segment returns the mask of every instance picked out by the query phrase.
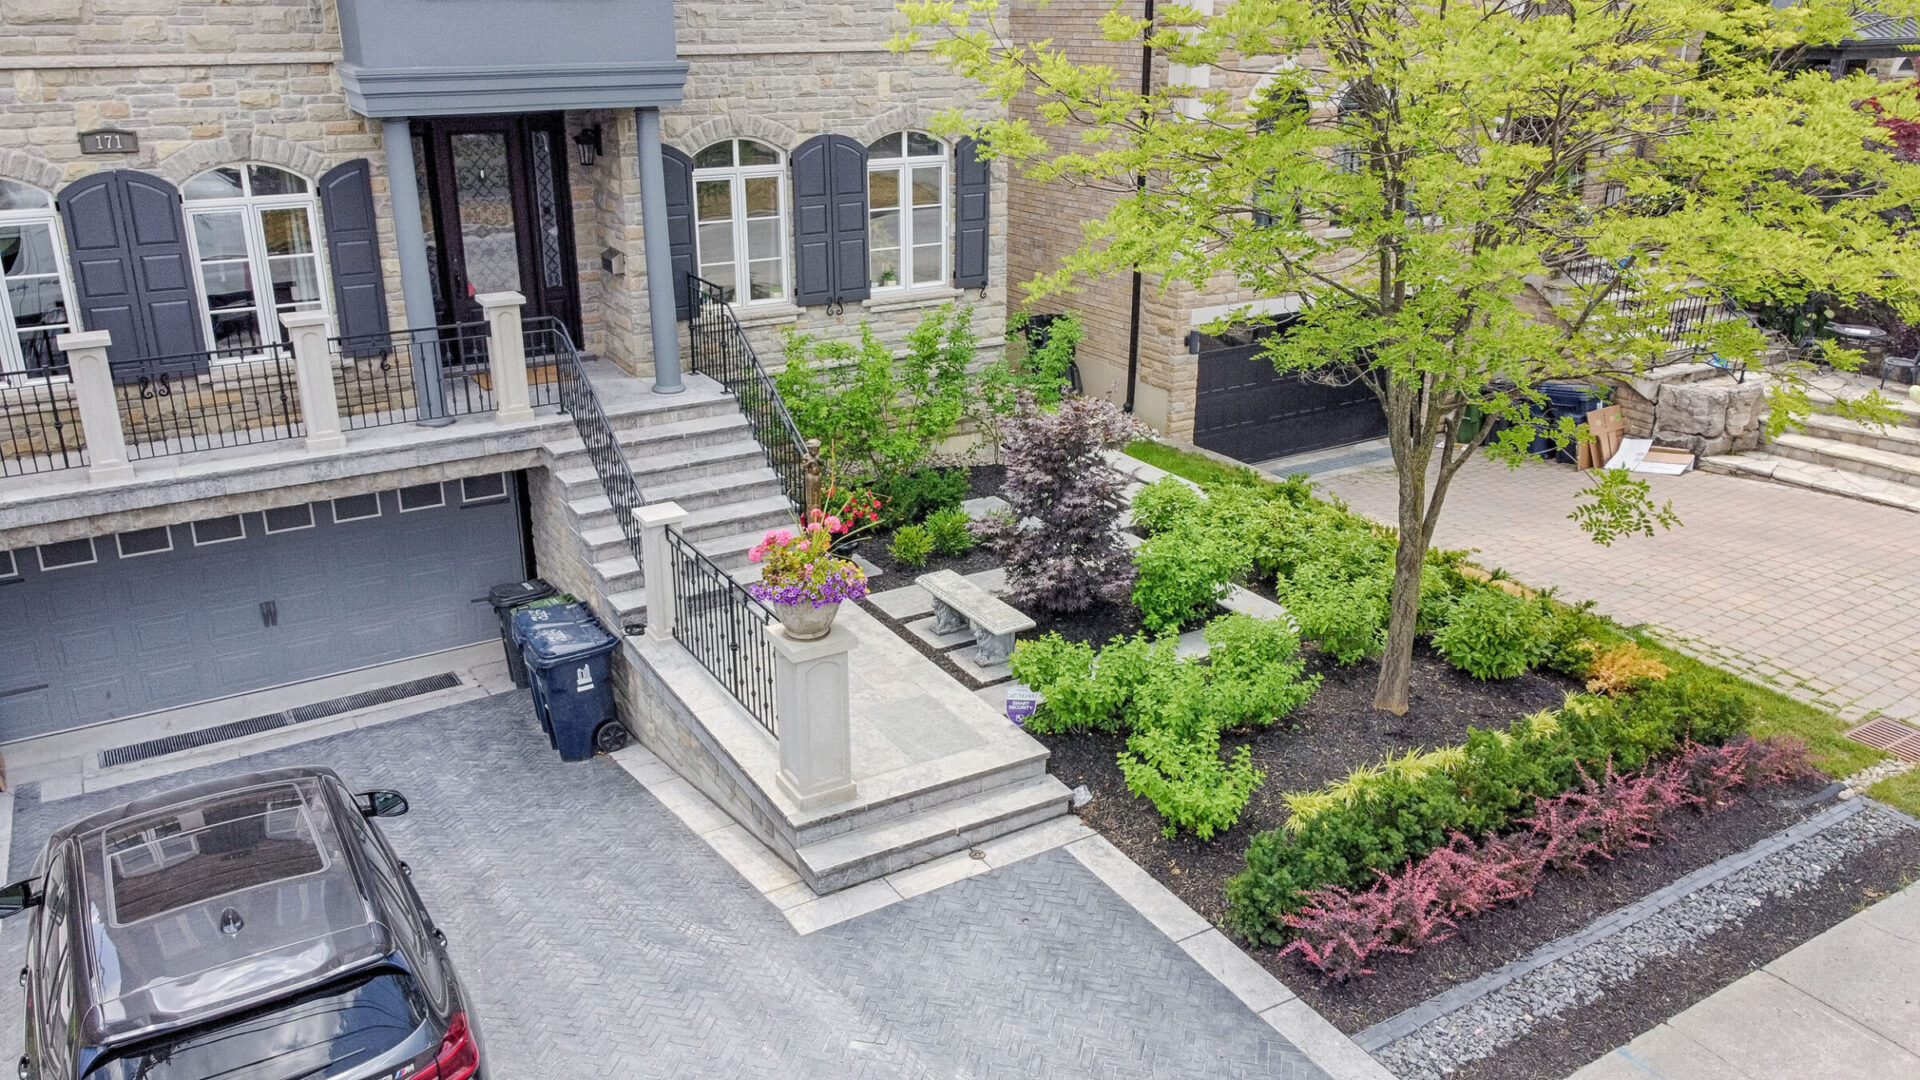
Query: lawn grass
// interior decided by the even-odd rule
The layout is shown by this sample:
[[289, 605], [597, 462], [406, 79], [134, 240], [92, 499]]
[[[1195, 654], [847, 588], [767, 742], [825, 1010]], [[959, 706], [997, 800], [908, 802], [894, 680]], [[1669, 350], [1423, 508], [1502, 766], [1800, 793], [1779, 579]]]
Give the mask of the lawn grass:
[[1920, 767], [1882, 781], [1867, 790], [1868, 796], [1913, 815], [1920, 816]]
[[1203, 486], [1232, 482], [1244, 482], [1259, 479], [1261, 475], [1250, 468], [1226, 465], [1204, 455], [1179, 449], [1153, 440], [1138, 440], [1127, 446], [1124, 452], [1128, 455]]

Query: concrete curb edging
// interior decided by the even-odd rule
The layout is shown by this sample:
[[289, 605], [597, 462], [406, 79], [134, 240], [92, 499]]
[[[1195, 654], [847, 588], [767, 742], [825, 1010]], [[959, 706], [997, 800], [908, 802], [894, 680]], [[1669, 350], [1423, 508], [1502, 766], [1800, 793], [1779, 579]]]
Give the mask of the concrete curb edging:
[[1608, 913], [1578, 931], [1542, 945], [1533, 952], [1469, 982], [1461, 984], [1355, 1035], [1355, 1043], [1370, 1052], [1380, 1050], [1430, 1023], [1507, 986], [1519, 978], [1619, 932], [1671, 906], [1700, 889], [1744, 869], [1864, 811], [1869, 800], [1859, 799], [1842, 802], [1760, 841], [1748, 848], [1701, 868], [1628, 905]]

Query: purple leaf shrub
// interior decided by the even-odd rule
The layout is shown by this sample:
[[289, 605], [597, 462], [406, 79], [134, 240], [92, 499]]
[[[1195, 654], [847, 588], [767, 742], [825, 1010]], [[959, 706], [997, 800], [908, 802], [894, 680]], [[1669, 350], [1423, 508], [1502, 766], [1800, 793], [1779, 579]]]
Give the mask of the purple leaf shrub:
[[1131, 594], [1134, 570], [1129, 552], [1120, 539], [1119, 523], [1127, 508], [1124, 476], [1105, 462], [1104, 452], [1145, 435], [1145, 429], [1110, 403], [1098, 398], [1069, 397], [1051, 411], [1038, 407], [1030, 396], [1022, 396], [1016, 417], [1009, 423], [1003, 446], [1007, 470], [1002, 496], [1012, 509], [975, 524], [974, 530], [1006, 564], [1009, 596], [1017, 603], [1031, 604], [1056, 615], [1080, 612], [1100, 601], [1125, 602]]

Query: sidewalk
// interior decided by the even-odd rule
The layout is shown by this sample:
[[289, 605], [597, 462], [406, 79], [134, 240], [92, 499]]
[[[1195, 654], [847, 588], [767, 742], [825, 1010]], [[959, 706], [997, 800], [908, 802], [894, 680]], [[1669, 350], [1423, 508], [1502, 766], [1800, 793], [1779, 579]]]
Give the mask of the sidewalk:
[[1572, 1080], [1783, 1080], [1803, 1077], [1824, 1080], [1889, 1080], [1896, 1077], [1920, 1077], [1920, 886], [1911, 888], [1856, 915], [1573, 1074]]

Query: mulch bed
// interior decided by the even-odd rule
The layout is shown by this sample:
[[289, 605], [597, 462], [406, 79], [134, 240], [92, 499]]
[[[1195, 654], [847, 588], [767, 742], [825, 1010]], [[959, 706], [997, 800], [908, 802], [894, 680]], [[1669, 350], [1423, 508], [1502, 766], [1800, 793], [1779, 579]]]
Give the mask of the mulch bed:
[[[924, 566], [909, 567], [899, 563], [889, 553], [895, 531], [887, 530], [867, 534], [859, 538], [852, 550], [884, 571], [880, 576], [870, 578], [870, 591], [879, 592], [910, 586], [919, 575], [945, 569], [964, 575], [992, 568], [1000, 563], [983, 545], [959, 556], [932, 556]], [[978, 465], [969, 467], [969, 498], [998, 495], [1007, 473], [1004, 465]]]

